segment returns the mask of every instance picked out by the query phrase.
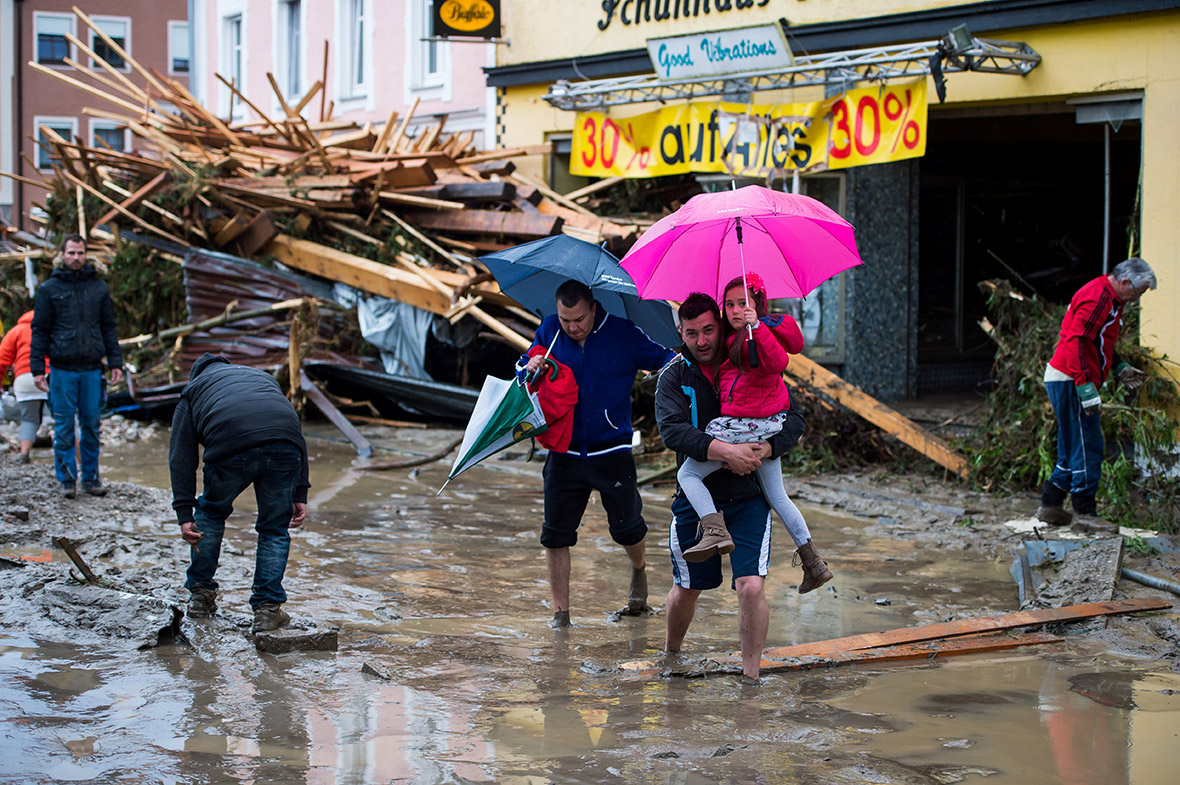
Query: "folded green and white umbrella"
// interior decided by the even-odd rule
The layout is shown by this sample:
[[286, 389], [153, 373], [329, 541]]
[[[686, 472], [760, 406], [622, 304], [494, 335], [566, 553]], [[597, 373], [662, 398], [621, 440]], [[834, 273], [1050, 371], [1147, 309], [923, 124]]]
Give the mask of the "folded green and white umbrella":
[[448, 479], [440, 489], [439, 495], [452, 479], [489, 456], [518, 442], [544, 432], [548, 428], [536, 393], [530, 393], [518, 379], [504, 380], [489, 376], [485, 380]]

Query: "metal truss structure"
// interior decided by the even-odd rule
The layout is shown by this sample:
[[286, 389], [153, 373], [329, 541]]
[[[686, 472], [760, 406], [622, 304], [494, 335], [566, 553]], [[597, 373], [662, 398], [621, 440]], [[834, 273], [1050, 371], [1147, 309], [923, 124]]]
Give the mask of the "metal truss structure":
[[652, 74], [571, 82], [562, 79], [551, 85], [543, 99], [556, 108], [571, 111], [583, 111], [633, 103], [678, 101], [717, 96], [747, 96], [753, 92], [829, 85], [852, 85], [864, 81], [878, 82], [925, 77], [933, 72], [939, 79], [941, 74], [968, 71], [1019, 75], [1024, 76], [1041, 62], [1041, 56], [1024, 43], [969, 38], [969, 45], [955, 47], [950, 36], [941, 40], [796, 57], [794, 67], [714, 77], [664, 81]]

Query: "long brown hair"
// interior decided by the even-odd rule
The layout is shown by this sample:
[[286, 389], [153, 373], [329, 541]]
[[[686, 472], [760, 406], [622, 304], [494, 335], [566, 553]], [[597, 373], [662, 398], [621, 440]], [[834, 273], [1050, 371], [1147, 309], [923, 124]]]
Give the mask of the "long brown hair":
[[[743, 371], [750, 370], [745, 349], [746, 339], [740, 336], [730, 344], [730, 340], [737, 332], [730, 323], [725, 308], [725, 301], [730, 290], [744, 287], [743, 278], [739, 276], [728, 282], [723, 290], [723, 296], [720, 305], [722, 313], [722, 342], [727, 348], [728, 358], [733, 365]], [[766, 296], [764, 291], [749, 288], [747, 296], [747, 303], [753, 306], [758, 317], [765, 317], [768, 313]]]

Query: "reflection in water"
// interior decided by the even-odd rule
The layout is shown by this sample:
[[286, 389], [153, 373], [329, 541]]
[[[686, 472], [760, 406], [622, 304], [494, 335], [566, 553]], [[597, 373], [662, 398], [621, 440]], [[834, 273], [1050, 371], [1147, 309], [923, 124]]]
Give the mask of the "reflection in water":
[[[0, 641], [0, 780], [24, 782], [48, 780], [281, 783], [646, 783], [947, 782], [985, 772], [989, 783], [1164, 783], [1180, 762], [1175, 736], [1180, 716], [1166, 672], [1132, 680], [1083, 676], [1112, 669], [1071, 660], [1069, 652], [952, 658], [940, 663], [768, 675], [757, 689], [744, 689], [731, 677], [689, 680], [633, 677], [614, 669], [619, 660], [659, 657], [664, 617], [608, 619], [625, 601], [629, 572], [618, 560], [600, 507], [589, 510], [573, 555], [575, 627], [550, 631], [544, 558], [536, 539], [541, 511], [539, 464], [524, 463], [518, 450], [463, 475], [440, 500], [433, 497], [448, 468], [440, 463], [410, 472], [365, 473], [344, 445], [313, 439], [312, 507], [306, 529], [295, 534], [286, 586], [294, 619], [341, 627], [336, 653], [259, 655], [232, 622], [247, 604], [249, 571], [225, 573], [221, 620], [184, 625], [191, 642], [131, 653], [47, 643], [14, 634]], [[1002, 608], [1015, 596], [1004, 567], [987, 560], [948, 562], [881, 527], [809, 507], [808, 520], [822, 534], [838, 578], [820, 591], [800, 597], [789, 553], [780, 541], [768, 583], [772, 646], [925, 623], [983, 605]], [[736, 596], [721, 590], [704, 595], [685, 650], [693, 655], [727, 652], [736, 644]], [[165, 442], [129, 446], [103, 468], [109, 479], [166, 482]], [[671, 583], [661, 536], [667, 517], [667, 491], [645, 492], [645, 512], [655, 533], [649, 545], [652, 597], [659, 601]], [[245, 563], [252, 563], [251, 512], [244, 508], [231, 519]], [[444, 435], [414, 432], [397, 436], [420, 454]], [[388, 681], [360, 672], [368, 662], [391, 674]]]

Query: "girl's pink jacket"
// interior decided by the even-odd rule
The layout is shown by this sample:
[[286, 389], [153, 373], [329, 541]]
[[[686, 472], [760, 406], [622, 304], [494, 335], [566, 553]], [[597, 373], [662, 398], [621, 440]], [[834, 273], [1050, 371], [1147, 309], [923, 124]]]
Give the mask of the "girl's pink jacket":
[[[721, 365], [719, 387], [722, 415], [740, 417], [767, 417], [790, 408], [790, 395], [782, 376], [789, 363], [789, 355], [801, 352], [804, 346], [803, 335], [792, 316], [777, 314], [761, 318], [753, 333], [759, 360], [759, 367], [743, 371], [727, 360]], [[747, 332], [743, 330], [732, 335], [729, 342], [747, 340]]]

